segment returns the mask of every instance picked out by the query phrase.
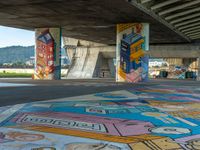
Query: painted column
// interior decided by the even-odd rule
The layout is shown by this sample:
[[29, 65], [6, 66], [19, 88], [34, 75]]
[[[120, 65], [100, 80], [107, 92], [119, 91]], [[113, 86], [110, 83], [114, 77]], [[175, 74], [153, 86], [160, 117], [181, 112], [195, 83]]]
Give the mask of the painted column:
[[117, 27], [117, 34], [116, 65], [116, 81], [119, 82], [130, 82], [134, 83], [148, 80], [148, 56], [144, 52], [149, 50], [149, 24], [145, 23], [130, 23], [128, 24], [118, 24]]
[[200, 81], [200, 56], [198, 59], [197, 57], [198, 64], [198, 68], [197, 81]]
[[35, 30], [36, 43], [35, 50], [35, 68], [34, 79], [45, 80], [57, 80], [61, 79], [61, 29], [59, 28], [39, 28]]

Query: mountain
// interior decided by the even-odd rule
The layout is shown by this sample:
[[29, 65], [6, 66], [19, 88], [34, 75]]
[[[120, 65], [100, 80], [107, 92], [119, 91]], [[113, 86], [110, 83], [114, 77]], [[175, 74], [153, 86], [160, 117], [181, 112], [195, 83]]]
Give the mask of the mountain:
[[34, 46], [22, 47], [24, 46], [12, 46], [8, 47], [0, 48], [0, 61], [1, 65], [3, 63], [10, 63], [21, 62], [25, 62], [30, 59], [31, 56], [34, 56]]
[[[24, 62], [24, 63], [29, 60], [30, 60], [31, 55], [32, 56], [34, 56], [34, 46], [26, 46], [28, 47], [20, 46], [12, 46], [8, 47], [0, 48], [0, 64], [7, 63]], [[65, 50], [63, 49], [62, 48], [61, 55], [66, 56]]]

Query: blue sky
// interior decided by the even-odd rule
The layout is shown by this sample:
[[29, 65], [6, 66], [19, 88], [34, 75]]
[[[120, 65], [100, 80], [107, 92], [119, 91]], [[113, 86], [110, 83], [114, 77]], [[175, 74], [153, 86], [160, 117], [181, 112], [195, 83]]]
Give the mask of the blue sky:
[[30, 46], [35, 44], [35, 35], [34, 31], [23, 30], [21, 29], [12, 28], [8, 27], [0, 26], [0, 47], [3, 47], [17, 45], [26, 46]]

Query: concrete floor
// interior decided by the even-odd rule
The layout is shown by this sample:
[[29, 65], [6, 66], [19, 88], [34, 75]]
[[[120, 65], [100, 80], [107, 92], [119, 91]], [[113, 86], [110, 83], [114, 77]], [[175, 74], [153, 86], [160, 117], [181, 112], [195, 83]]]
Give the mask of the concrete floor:
[[29, 79], [0, 79], [0, 107], [3, 106], [18, 104], [31, 102], [45, 100], [61, 98], [76, 96], [95, 93], [102, 92], [121, 90], [127, 90], [133, 88], [133, 87], [148, 86], [160, 85], [165, 84], [173, 86], [183, 86], [183, 85], [189, 88], [190, 89], [193, 87], [200, 87], [200, 82], [188, 80], [151, 80], [147, 83], [132, 84], [126, 83], [117, 83], [112, 79], [104, 79], [82, 80], [71, 80], [49, 81], [36, 81]]
[[115, 83], [112, 79], [104, 80], [80, 80], [40, 81], [9, 79], [10, 80], [0, 79], [0, 104], [5, 107], [0, 107], [0, 150], [76, 150], [157, 150], [195, 150], [200, 149], [200, 82], [193, 81], [173, 80], [153, 80], [146, 83], [132, 84]]

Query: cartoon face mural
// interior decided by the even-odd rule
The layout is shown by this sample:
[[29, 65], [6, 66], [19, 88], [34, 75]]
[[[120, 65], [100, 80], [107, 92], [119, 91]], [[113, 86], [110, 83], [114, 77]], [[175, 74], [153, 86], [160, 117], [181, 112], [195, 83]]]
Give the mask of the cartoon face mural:
[[0, 133], [0, 144], [2, 141], [2, 143], [6, 142], [19, 141], [24, 141], [28, 142], [37, 141], [44, 139], [44, 136], [43, 135], [35, 134], [24, 133], [18, 132], [9, 132], [5, 134], [4, 133]]
[[153, 133], [162, 134], [187, 134], [191, 132], [190, 130], [186, 128], [174, 127], [156, 127], [158, 128], [153, 128], [149, 130]]
[[18, 132], [11, 132], [6, 134], [8, 138], [13, 140], [20, 141], [28, 141], [26, 142], [36, 141], [44, 139], [44, 136], [43, 135], [35, 134], [22, 133]]
[[35, 132], [37, 131], [31, 132], [26, 130], [7, 128], [1, 128], [0, 131], [4, 129], [4, 132], [1, 132], [3, 136], [4, 139], [6, 135], [11, 135], [15, 137], [17, 136], [15, 135], [29, 135], [29, 137], [34, 135], [35, 136], [37, 135], [37, 139], [39, 138], [38, 137], [46, 137], [44, 138], [39, 140], [27, 140], [23, 141], [24, 138], [19, 140], [11, 140], [8, 142], [5, 141], [0, 143], [0, 149], [3, 150], [30, 150], [28, 149], [35, 150], [66, 150], [75, 149], [75, 150], [79, 149], [90, 150], [95, 150], [99, 149], [106, 150], [122, 150], [124, 149], [129, 150], [129, 149], [128, 145], [119, 143], [109, 142], [102, 141], [84, 138], [74, 137], [76, 136], [70, 136], [55, 134], [40, 132]]

